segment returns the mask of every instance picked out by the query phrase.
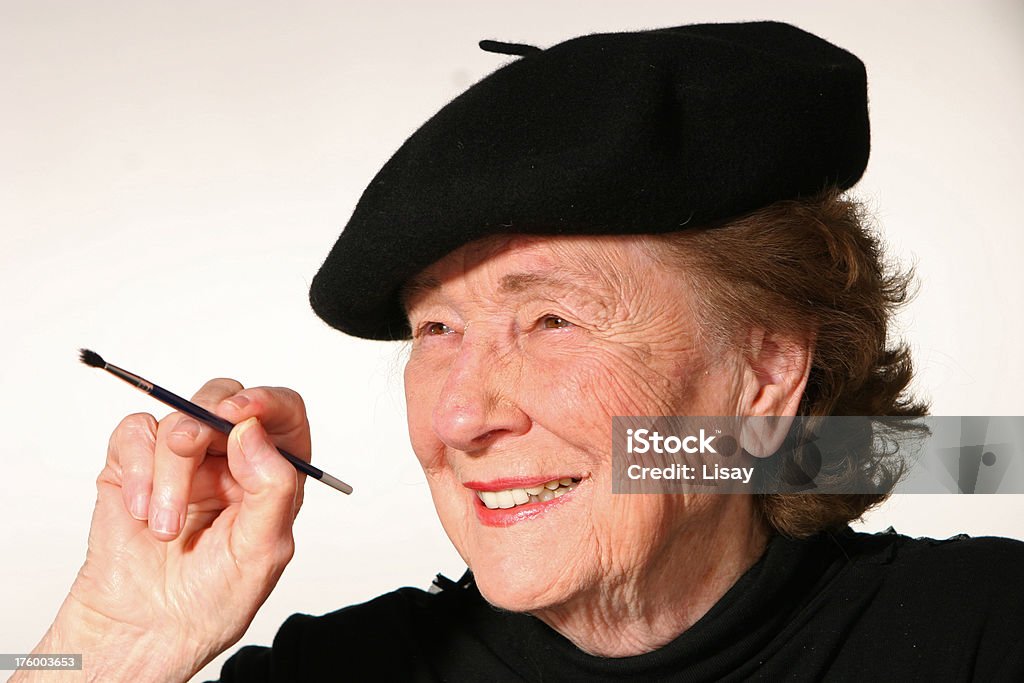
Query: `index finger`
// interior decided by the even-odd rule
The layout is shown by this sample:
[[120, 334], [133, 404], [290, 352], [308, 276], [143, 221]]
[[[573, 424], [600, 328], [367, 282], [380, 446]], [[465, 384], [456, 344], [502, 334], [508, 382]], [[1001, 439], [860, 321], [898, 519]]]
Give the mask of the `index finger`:
[[[178, 412], [166, 416], [158, 426], [154, 455], [152, 493], [148, 518], [150, 528], [157, 537], [168, 541], [177, 537], [184, 525], [184, 519], [191, 496], [193, 479], [210, 446], [215, 443], [226, 444], [226, 437], [216, 430]], [[193, 402], [211, 411], [223, 398], [236, 392], [243, 386], [235, 380], [221, 378], [208, 381], [192, 398]]]
[[216, 413], [237, 424], [253, 416], [257, 417], [265, 430], [273, 439], [275, 445], [309, 463], [311, 456], [310, 430], [304, 402], [300, 394], [286, 387], [270, 387], [262, 386], [244, 389], [225, 399], [217, 406]]
[[[275, 446], [286, 451], [307, 462], [311, 462], [311, 437], [305, 405], [301, 395], [287, 387], [264, 387], [246, 389], [223, 401], [218, 407], [216, 412], [237, 424], [253, 416], [257, 417]], [[304, 496], [303, 479], [300, 475], [300, 485], [296, 488], [295, 511], [301, 507]]]

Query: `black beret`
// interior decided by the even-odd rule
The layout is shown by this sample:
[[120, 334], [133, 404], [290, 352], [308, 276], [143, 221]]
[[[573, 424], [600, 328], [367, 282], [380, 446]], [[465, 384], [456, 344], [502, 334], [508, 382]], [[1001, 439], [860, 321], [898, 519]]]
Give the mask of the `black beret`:
[[440, 110], [408, 139], [367, 186], [348, 223], [311, 284], [310, 301], [315, 312], [331, 326], [354, 336], [375, 339], [405, 339], [410, 332], [399, 296], [403, 283], [427, 266], [472, 240], [500, 233], [563, 234], [628, 234], [669, 232], [731, 218], [783, 199], [813, 194], [833, 185], [846, 190], [862, 176], [868, 159], [869, 141], [865, 69], [859, 58], [807, 32], [780, 22], [693, 25], [639, 32], [587, 35], [541, 50], [513, 44], [508, 51], [524, 55], [481, 80]]

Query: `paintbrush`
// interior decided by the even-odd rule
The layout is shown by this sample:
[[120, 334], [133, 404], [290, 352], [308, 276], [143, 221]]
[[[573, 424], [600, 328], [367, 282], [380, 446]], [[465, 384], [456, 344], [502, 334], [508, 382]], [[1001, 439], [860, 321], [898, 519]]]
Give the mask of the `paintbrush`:
[[[80, 360], [87, 365], [103, 369], [169, 406], [227, 435], [235, 425], [197, 405], [139, 376], [106, 362], [99, 354], [87, 349], [80, 349]], [[278, 447], [277, 450], [298, 470], [346, 494], [351, 494], [353, 490], [351, 486]]]

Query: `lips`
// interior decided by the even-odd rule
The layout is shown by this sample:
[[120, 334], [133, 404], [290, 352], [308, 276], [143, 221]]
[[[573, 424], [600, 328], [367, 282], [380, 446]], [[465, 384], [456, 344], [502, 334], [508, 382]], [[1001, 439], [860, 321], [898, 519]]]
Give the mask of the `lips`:
[[579, 480], [570, 477], [558, 478], [530, 487], [514, 487], [493, 491], [477, 491], [477, 495], [483, 504], [489, 509], [509, 509], [518, 506], [541, 502], [547, 502], [563, 495], [574, 488]]
[[560, 477], [544, 480], [513, 480], [507, 479], [488, 482], [469, 482], [464, 485], [473, 490], [477, 498], [478, 502], [475, 508], [479, 519], [487, 526], [507, 526], [539, 514], [558, 503], [562, 502], [564, 496], [574, 490], [580, 482], [580, 478], [570, 477]]

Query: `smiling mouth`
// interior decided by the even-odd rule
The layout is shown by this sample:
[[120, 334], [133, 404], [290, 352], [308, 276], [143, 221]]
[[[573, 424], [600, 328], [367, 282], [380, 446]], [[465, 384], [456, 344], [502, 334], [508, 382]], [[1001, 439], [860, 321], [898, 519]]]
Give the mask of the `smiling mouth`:
[[562, 478], [549, 481], [538, 486], [523, 488], [514, 488], [497, 491], [476, 491], [477, 496], [488, 509], [508, 509], [520, 506], [549, 501], [559, 497], [575, 488], [581, 480], [574, 478]]

